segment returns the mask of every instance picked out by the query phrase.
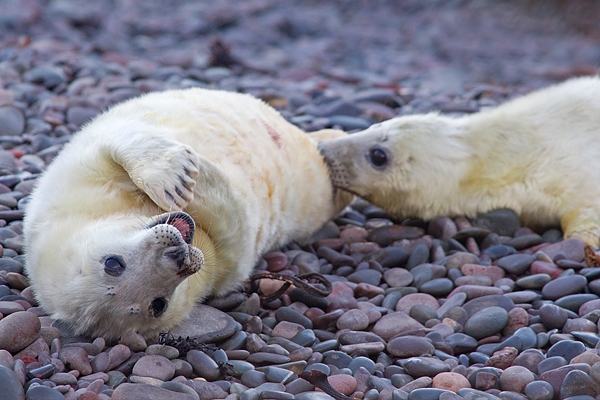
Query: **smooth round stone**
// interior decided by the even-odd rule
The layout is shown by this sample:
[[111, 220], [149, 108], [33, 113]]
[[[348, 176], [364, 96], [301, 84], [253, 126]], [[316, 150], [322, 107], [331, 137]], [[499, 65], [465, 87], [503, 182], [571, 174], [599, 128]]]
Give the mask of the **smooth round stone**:
[[299, 332], [293, 337], [290, 340], [295, 343], [301, 346], [306, 347], [310, 346], [316, 341], [316, 337], [313, 330], [309, 329], [306, 329], [300, 332]]
[[506, 293], [504, 295], [511, 299], [515, 304], [530, 303], [537, 299], [542, 297], [537, 293], [530, 290], [519, 291]]
[[413, 278], [412, 286], [419, 288], [423, 284], [433, 279], [433, 264], [424, 263], [411, 269], [410, 273]]
[[573, 370], [566, 375], [562, 383], [560, 390], [560, 398], [563, 399], [571, 398], [574, 396], [585, 396], [596, 397], [598, 388], [596, 384], [588, 374], [582, 371], [577, 370]]
[[332, 387], [339, 392], [347, 396], [353, 394], [357, 387], [357, 380], [353, 376], [344, 374], [338, 374], [336, 375], [330, 376], [327, 378]]
[[458, 373], [454, 372], [444, 372], [439, 374], [434, 377], [432, 383], [432, 387], [438, 389], [448, 390], [455, 393], [462, 388], [469, 388], [471, 387], [470, 383], [466, 377]]
[[538, 370], [538, 375], [548, 371], [559, 368], [563, 366], [568, 364], [567, 360], [561, 356], [551, 356], [540, 362], [537, 368]]
[[570, 362], [572, 358], [582, 353], [586, 350], [585, 346], [580, 342], [569, 340], [562, 340], [551, 346], [547, 353], [547, 357], [559, 356], [564, 358], [568, 362]]
[[149, 377], [161, 380], [162, 381], [168, 381], [175, 375], [175, 367], [169, 359], [161, 355], [147, 355], [140, 358], [133, 367], [133, 374], [144, 377]]
[[547, 283], [542, 289], [542, 294], [545, 299], [556, 300], [565, 296], [581, 292], [587, 284], [587, 280], [584, 276], [578, 275], [571, 275], [569, 276], [559, 277]]
[[70, 347], [64, 347], [60, 350], [58, 354], [58, 358], [67, 366], [73, 369], [77, 370], [83, 375], [88, 375], [92, 373], [92, 368], [89, 362], [87, 353], [82, 347], [76, 346]]
[[465, 333], [477, 339], [481, 339], [485, 337], [491, 336], [501, 331], [506, 325], [508, 321], [508, 312], [503, 308], [494, 306], [482, 310], [470, 317], [464, 328]]
[[[30, 386], [26, 394], [26, 400], [64, 400], [64, 396], [57, 390], [52, 388], [40, 385]], [[3, 394], [3, 399], [5, 398]]]
[[531, 400], [552, 400], [554, 396], [554, 388], [548, 382], [542, 381], [535, 381], [530, 383], [525, 387], [524, 394]]
[[409, 316], [410, 316], [419, 322], [423, 324], [429, 320], [438, 318], [437, 312], [429, 307], [424, 305], [417, 304], [410, 308]]
[[375, 372], [376, 367], [375, 362], [374, 362], [370, 359], [366, 357], [356, 357], [349, 363], [347, 367], [351, 370], [353, 374], [361, 367], [365, 368], [370, 374], [374, 374]]
[[419, 290], [423, 293], [429, 294], [436, 297], [444, 297], [448, 295], [454, 288], [454, 283], [450, 279], [446, 278], [438, 278], [424, 283], [420, 286]]
[[255, 388], [264, 383], [268, 381], [267, 380], [264, 372], [253, 370], [248, 370], [243, 373], [241, 377], [241, 383], [250, 388]]
[[336, 325], [339, 330], [346, 329], [357, 331], [363, 330], [367, 328], [369, 324], [369, 319], [367, 315], [363, 312], [357, 309], [353, 309], [345, 312], [337, 321]]
[[568, 319], [563, 328], [563, 333], [570, 333], [575, 331], [584, 332], [597, 332], [597, 327], [595, 323], [587, 319], [583, 318], [577, 318], [575, 319]]
[[258, 352], [252, 354], [246, 358], [246, 362], [247, 361], [255, 365], [263, 366], [267, 365], [278, 364], [282, 364], [290, 362], [290, 358], [284, 355], [264, 352]]
[[[488, 367], [485, 367], [474, 370], [468, 377], [469, 382], [470, 382], [472, 387], [478, 387], [477, 383], [482, 381], [486, 383], [487, 388], [500, 389], [500, 375], [502, 372], [502, 370], [496, 368]], [[462, 390], [458, 392], [459, 394]]]
[[197, 398], [189, 394], [172, 391], [159, 387], [146, 384], [123, 383], [116, 388], [111, 397], [112, 400], [197, 400]]
[[412, 306], [417, 304], [424, 305], [436, 311], [439, 307], [439, 304], [436, 298], [431, 295], [424, 293], [414, 293], [401, 297], [396, 306], [396, 311], [400, 311], [405, 313], [409, 313]]
[[461, 307], [464, 303], [468, 296], [464, 293], [457, 293], [449, 298], [437, 309], [437, 313], [439, 318], [444, 318], [447, 312], [452, 309], [456, 307]]
[[229, 360], [228, 363], [232, 368], [232, 375], [237, 378], [240, 378], [245, 371], [254, 369], [254, 366], [250, 363], [246, 361], [242, 360]]
[[154, 344], [156, 345], [151, 345], [147, 347], [145, 351], [146, 355], [160, 355], [165, 357], [170, 360], [175, 359], [179, 356], [179, 351], [175, 348], [171, 346], [165, 345], [160, 345]]
[[515, 282], [517, 286], [526, 289], [541, 289], [545, 285], [552, 280], [551, 275], [544, 273], [538, 273], [540, 274], [535, 274], [528, 276], [520, 278]]
[[349, 364], [353, 361], [352, 357], [351, 357], [345, 353], [338, 351], [333, 351], [324, 356], [323, 363], [337, 367], [338, 369], [347, 368]]
[[289, 307], [281, 307], [275, 311], [275, 317], [277, 322], [286, 321], [298, 324], [302, 326], [307, 329], [312, 329], [313, 327], [312, 321], [310, 319]]
[[543, 252], [553, 259], [556, 255], [561, 254], [567, 259], [572, 260], [578, 262], [582, 261], [584, 257], [584, 249], [585, 243], [578, 239], [571, 238], [552, 244], [548, 246], [544, 247]]
[[14, 136], [22, 134], [24, 130], [25, 126], [25, 118], [21, 110], [15, 107], [9, 106], [2, 106], [0, 109], [0, 136]]
[[498, 260], [497, 265], [502, 268], [508, 273], [513, 275], [520, 276], [527, 272], [529, 268], [535, 259], [534, 255], [526, 254], [512, 254], [514, 255], [509, 255]]
[[332, 397], [325, 393], [321, 392], [302, 392], [304, 393], [299, 393], [295, 395], [295, 399], [298, 400], [330, 400], [333, 398]]
[[535, 347], [537, 344], [537, 336], [534, 330], [529, 327], [523, 327], [514, 332], [513, 336], [519, 338], [522, 344], [520, 351]]
[[171, 333], [174, 337], [188, 337], [196, 340], [201, 343], [212, 343], [227, 339], [235, 333], [237, 325], [235, 320], [227, 314], [215, 308], [202, 304], [197, 304], [190, 315], [190, 317], [181, 324], [172, 330]]
[[407, 286], [411, 284], [413, 280], [413, 276], [410, 272], [403, 268], [390, 268], [384, 272], [383, 277], [386, 283], [391, 287], [403, 287]]
[[359, 270], [347, 276], [348, 281], [356, 283], [366, 283], [377, 286], [379, 285], [381, 281], [382, 273], [373, 269], [365, 269], [363, 270]]
[[539, 316], [543, 324], [548, 330], [553, 329], [559, 329], [563, 327], [566, 322], [568, 318], [568, 314], [566, 310], [554, 304], [545, 304], [540, 307], [539, 312]]
[[109, 353], [109, 364], [106, 370], [111, 370], [127, 361], [131, 355], [131, 350], [126, 346], [122, 344], [117, 344], [109, 350], [108, 355]]
[[402, 358], [407, 358], [420, 356], [430, 354], [428, 355], [433, 355], [435, 351], [435, 348], [429, 339], [423, 337], [407, 336], [392, 338], [387, 345], [388, 352], [395, 356]]
[[402, 225], [394, 225], [392, 226], [386, 226], [374, 229], [369, 233], [368, 241], [378, 243], [381, 247], [386, 247], [395, 241], [405, 239], [415, 239], [424, 235], [423, 229], [417, 227]]
[[493, 245], [485, 249], [483, 253], [489, 256], [493, 260], [495, 260], [515, 253], [516, 252], [515, 248], [506, 245], [500, 244], [498, 245]]
[[476, 339], [470, 336], [463, 333], [455, 333], [450, 335], [445, 338], [445, 342], [452, 348], [455, 354], [463, 353], [475, 350], [478, 346], [478, 343]]
[[396, 305], [398, 301], [403, 295], [399, 290], [395, 290], [397, 291], [392, 291], [385, 296], [381, 304], [381, 305], [389, 310], [395, 310]]
[[191, 365], [195, 373], [209, 381], [214, 381], [220, 378], [221, 373], [218, 365], [213, 358], [212, 358], [205, 353], [199, 350], [190, 350], [187, 354], [186, 359]]
[[6, 316], [0, 320], [0, 349], [4, 349], [12, 353], [18, 352], [28, 346], [36, 340], [41, 329], [40, 319], [33, 313], [26, 311], [18, 311]]
[[578, 332], [572, 331], [571, 334], [576, 339], [582, 342], [588, 346], [588, 347], [592, 347], [595, 348], [598, 344], [600, 341], [600, 335], [596, 334], [592, 332]]
[[419, 244], [421, 245], [416, 246], [409, 257], [405, 267], [407, 270], [411, 270], [411, 269], [428, 261], [430, 252], [428, 247], [423, 244]]
[[507, 312], [514, 308], [514, 303], [510, 299], [503, 295], [489, 295], [476, 298], [469, 301], [462, 306], [469, 316], [470, 317], [476, 313], [484, 309], [491, 307], [500, 307], [507, 311]]
[[2, 393], [2, 398], [6, 400], [21, 400], [25, 398], [23, 387], [19, 379], [19, 376], [13, 370], [6, 367], [7, 366], [0, 365], [0, 386]]
[[580, 307], [587, 302], [598, 299], [598, 296], [594, 294], [576, 294], [572, 295], [569, 295], [562, 297], [554, 302], [556, 305], [576, 313], [578, 312]]
[[506, 245], [514, 248], [518, 250], [529, 248], [540, 244], [544, 242], [544, 238], [538, 234], [532, 233], [534, 234], [528, 234], [515, 237], [505, 242]]
[[366, 255], [363, 259], [363, 261], [367, 261], [374, 260], [378, 262], [384, 268], [395, 268], [404, 266], [408, 258], [408, 253], [404, 250], [398, 247], [387, 247], [382, 249], [376, 250]]
[[405, 313], [401, 311], [396, 311], [383, 316], [380, 320], [376, 322], [372, 330], [372, 332], [379, 336], [386, 341], [396, 335], [407, 331], [419, 329], [423, 329], [425, 327]]
[[188, 394], [195, 397], [199, 397], [197, 392], [189, 386], [183, 383], [170, 381], [171, 382], [164, 382], [160, 384], [160, 387], [175, 392], [183, 393]]
[[507, 391], [511, 391], [519, 393], [523, 393], [526, 386], [535, 380], [535, 375], [528, 369], [524, 367], [520, 366], [511, 366], [506, 369], [501, 373], [500, 378], [500, 383], [501, 389]]
[[520, 228], [521, 226], [520, 220], [518, 216], [513, 210], [507, 209], [497, 209], [479, 215], [472, 222], [473, 226], [483, 229], [487, 229], [500, 235], [509, 236], [513, 236], [516, 230]]
[[443, 361], [436, 358], [430, 357], [414, 357], [406, 360], [403, 364], [404, 368], [408, 374], [416, 378], [426, 376], [433, 377], [440, 373], [445, 372], [450, 372], [450, 366]]
[[410, 392], [408, 396], [408, 400], [438, 400], [443, 393], [446, 393], [450, 391], [442, 389], [434, 388], [419, 388]]

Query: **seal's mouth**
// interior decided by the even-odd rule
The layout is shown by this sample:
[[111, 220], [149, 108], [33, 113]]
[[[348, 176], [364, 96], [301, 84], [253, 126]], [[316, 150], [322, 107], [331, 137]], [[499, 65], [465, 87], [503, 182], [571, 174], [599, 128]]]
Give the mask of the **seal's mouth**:
[[145, 227], [148, 229], [158, 225], [165, 224], [170, 225], [177, 229], [180, 233], [183, 239], [188, 245], [192, 244], [195, 228], [195, 224], [193, 218], [186, 213], [182, 212], [173, 212], [175, 213], [170, 213], [159, 216], [155, 219], [148, 225]]

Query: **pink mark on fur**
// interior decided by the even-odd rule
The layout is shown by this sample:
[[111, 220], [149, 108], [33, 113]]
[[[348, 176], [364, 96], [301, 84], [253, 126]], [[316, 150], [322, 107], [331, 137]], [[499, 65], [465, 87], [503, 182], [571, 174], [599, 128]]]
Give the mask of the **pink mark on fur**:
[[264, 125], [268, 133], [277, 146], [280, 150], [282, 146], [280, 134], [276, 131], [269, 125], [263, 121], [263, 125]]

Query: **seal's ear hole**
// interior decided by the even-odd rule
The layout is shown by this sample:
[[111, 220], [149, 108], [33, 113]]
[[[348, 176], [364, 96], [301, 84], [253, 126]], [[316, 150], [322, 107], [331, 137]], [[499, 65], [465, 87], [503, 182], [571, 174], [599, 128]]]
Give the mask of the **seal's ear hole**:
[[379, 168], [383, 167], [387, 165], [389, 161], [387, 151], [383, 148], [379, 146], [374, 146], [369, 150], [368, 159], [371, 164], [376, 167]]
[[126, 268], [126, 264], [122, 257], [117, 255], [108, 255], [103, 258], [102, 262], [104, 265], [104, 269], [105, 273], [113, 277], [117, 277], [122, 275]]
[[155, 299], [151, 302], [150, 307], [151, 314], [155, 317], [159, 317], [164, 311], [167, 307], [167, 301], [164, 297], [160, 297]]

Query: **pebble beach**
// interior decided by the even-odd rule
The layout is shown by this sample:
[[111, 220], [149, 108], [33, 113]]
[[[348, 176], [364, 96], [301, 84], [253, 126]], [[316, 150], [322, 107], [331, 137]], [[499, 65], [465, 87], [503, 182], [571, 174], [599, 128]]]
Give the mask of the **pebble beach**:
[[265, 278], [237, 292], [199, 304], [190, 319], [161, 338], [147, 339], [131, 332], [117, 342], [75, 336], [38, 306], [24, 270], [23, 220], [31, 191], [46, 167], [84, 123], [116, 103], [153, 91], [199, 87], [251, 93], [279, 110], [287, 120], [308, 132], [329, 127], [354, 132], [391, 117], [432, 111], [458, 116], [483, 110], [539, 88], [577, 76], [596, 74], [600, 63], [600, 5], [592, 1], [505, 1], [279, 0], [220, 1], [0, 0], [0, 399], [5, 400], [149, 400], [257, 399], [508, 400], [593, 400], [600, 397], [600, 256], [586, 258], [583, 241], [563, 238], [558, 226], [539, 231], [522, 225], [512, 210], [495, 210], [477, 217], [440, 216], [428, 221], [417, 219], [395, 220], [382, 209], [359, 199], [314, 235], [310, 245], [291, 244], [263, 255], [255, 270], [294, 275], [319, 272], [332, 283], [332, 294], [322, 299], [296, 287], [270, 303], [261, 302], [258, 293], [273, 293], [282, 282]]

